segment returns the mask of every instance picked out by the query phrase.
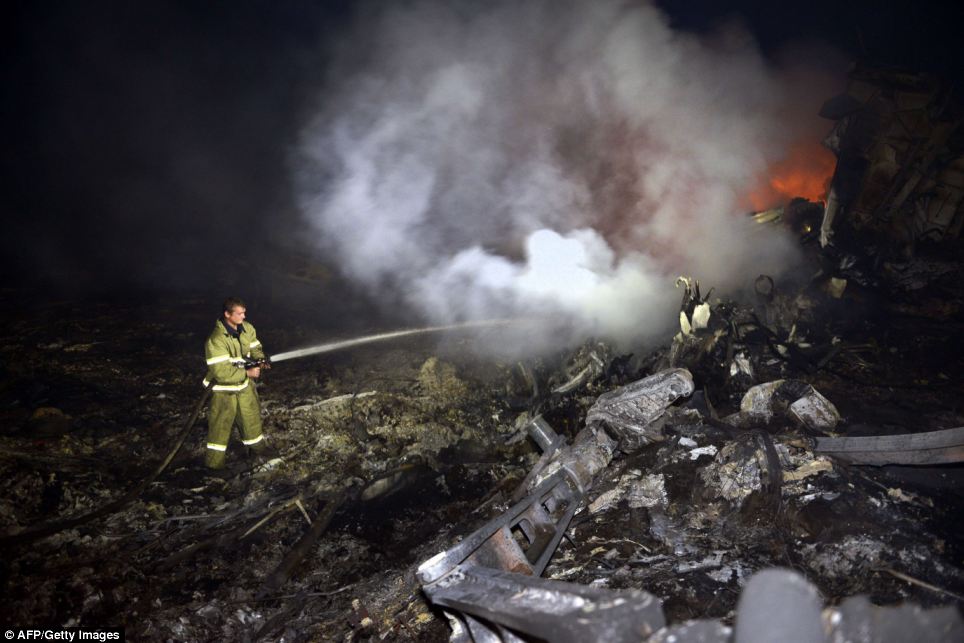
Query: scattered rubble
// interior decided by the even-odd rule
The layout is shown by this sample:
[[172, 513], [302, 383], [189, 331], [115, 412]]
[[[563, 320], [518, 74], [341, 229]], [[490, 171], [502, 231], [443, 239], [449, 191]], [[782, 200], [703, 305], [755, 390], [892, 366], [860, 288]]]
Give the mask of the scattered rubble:
[[612, 434], [624, 452], [631, 453], [646, 445], [664, 439], [661, 420], [671, 404], [680, 398], [689, 396], [694, 391], [692, 375], [684, 369], [673, 369], [658, 373], [634, 383], [601, 395], [589, 410], [586, 419], [587, 426], [600, 425]]
[[[624, 455], [607, 455], [590, 468], [591, 487], [583, 476], [576, 488], [585, 494], [585, 519], [577, 510], [568, 540], [545, 574], [567, 585], [547, 587], [535, 612], [551, 610], [558, 592], [578, 591], [575, 587], [609, 588], [608, 601], [649, 604], [650, 598], [621, 595], [621, 588], [639, 588], [675, 596], [662, 609], [685, 623], [658, 630], [662, 615], [645, 624], [624, 616], [634, 633], [619, 639], [600, 627], [580, 640], [784, 640], [808, 632], [804, 640], [824, 641], [854, 630], [853, 620], [843, 629], [839, 614], [829, 607], [821, 621], [822, 596], [860, 593], [907, 597], [905, 588], [882, 583], [881, 573], [912, 583], [916, 577], [892, 568], [910, 569], [939, 583], [915, 581], [933, 594], [915, 596], [926, 604], [959, 595], [943, 587], [961, 587], [964, 574], [944, 553], [909, 543], [938, 537], [920, 530], [919, 511], [937, 508], [934, 501], [890, 486], [882, 495], [868, 476], [855, 479], [845, 465], [819, 453], [852, 458], [862, 450], [890, 460], [857, 459], [864, 462], [961, 462], [958, 429], [903, 436], [859, 438], [810, 437], [839, 431], [849, 420], [814, 383], [822, 369], [835, 376], [834, 387], [862, 381], [868, 364], [856, 358], [851, 363], [865, 372], [854, 377], [828, 365], [852, 354], [837, 333], [820, 328], [820, 307], [845, 295], [845, 280], [832, 281], [822, 305], [811, 294], [783, 295], [768, 277], [756, 287], [764, 295], [762, 316], [731, 302], [708, 303], [695, 280], [684, 279], [679, 331], [663, 363], [668, 368], [600, 394], [585, 413], [585, 428], [575, 436], [578, 442], [591, 433], [595, 444], [605, 431]], [[471, 640], [515, 640], [513, 632], [554, 640], [568, 640], [567, 626], [578, 619], [566, 616], [562, 627], [518, 626], [508, 610], [491, 606], [488, 593], [465, 594], [453, 603], [450, 592], [460, 593], [470, 577], [488, 567], [506, 570], [500, 592], [522, 591], [518, 575], [494, 559], [473, 557], [464, 540], [457, 548], [460, 562], [439, 576], [421, 577], [426, 595], [455, 621], [473, 623], [465, 635]], [[719, 621], [684, 621], [688, 617], [711, 615], [701, 603], [679, 613], [688, 596], [719, 595], [724, 587], [746, 585], [754, 571], [789, 562], [818, 583], [776, 568], [757, 573], [742, 594], [733, 590]], [[956, 611], [914, 609], [920, 613], [918, 639], [939, 641], [964, 626]], [[567, 471], [577, 465], [570, 460], [566, 466], [545, 465], [545, 471]], [[774, 541], [777, 558], [765, 554], [760, 546]], [[852, 617], [876, 620], [877, 616], [855, 608]], [[721, 418], [720, 412], [735, 406], [739, 410]], [[860, 581], [875, 576], [874, 586]]]
[[777, 415], [785, 416], [804, 428], [814, 431], [831, 432], [840, 420], [839, 413], [834, 405], [810, 385], [797, 380], [776, 380], [771, 382], [755, 385], [748, 390], [741, 401], [739, 413], [726, 417], [724, 421], [735, 426], [746, 428], [770, 424]]

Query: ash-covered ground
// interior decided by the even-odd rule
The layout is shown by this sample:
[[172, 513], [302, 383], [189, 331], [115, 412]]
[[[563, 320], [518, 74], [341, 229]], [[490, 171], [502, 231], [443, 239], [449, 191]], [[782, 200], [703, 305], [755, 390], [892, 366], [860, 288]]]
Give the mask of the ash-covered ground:
[[[142, 493], [118, 511], [26, 543], [18, 532], [88, 512], [123, 495], [152, 472], [170, 451], [201, 394], [202, 344], [213, 320], [212, 302], [200, 297], [139, 302], [32, 302], [16, 292], [4, 293], [0, 510], [7, 551], [0, 568], [9, 623], [124, 627], [131, 640], [447, 640], [445, 618], [424, 601], [414, 568], [500, 512], [540, 455], [523, 428], [535, 412], [571, 439], [600, 395], [672, 365], [691, 370], [698, 393], [678, 403], [653, 443], [621, 452], [599, 476], [545, 573], [546, 577], [616, 589], [641, 588], [661, 598], [670, 624], [705, 616], [731, 621], [741, 588], [752, 572], [774, 565], [796, 569], [818, 586], [828, 604], [865, 593], [877, 604], [957, 605], [963, 592], [960, 466], [859, 468], [813, 452], [814, 430], [779, 412], [752, 427], [736, 414], [749, 387], [781, 379], [807, 383], [837, 407], [840, 418], [833, 435], [894, 434], [962, 426], [960, 266], [952, 261], [920, 272], [909, 289], [897, 264], [873, 285], [852, 280], [840, 298], [820, 275], [791, 284], [758, 282], [757, 299], [738, 302], [708, 298], [709, 323], [628, 353], [596, 340], [555, 355], [520, 361], [487, 359], [472, 336], [421, 337], [281, 363], [267, 372], [259, 387], [266, 434], [284, 461], [267, 466], [232, 440], [227, 471], [216, 475], [202, 467], [206, 428], [203, 414], [172, 462]], [[248, 312], [270, 354], [332, 338], [310, 314], [253, 304]], [[700, 299], [689, 283], [682, 307], [690, 320]], [[767, 459], [759, 433], [771, 440], [778, 462]], [[314, 541], [304, 536], [329, 517]]]

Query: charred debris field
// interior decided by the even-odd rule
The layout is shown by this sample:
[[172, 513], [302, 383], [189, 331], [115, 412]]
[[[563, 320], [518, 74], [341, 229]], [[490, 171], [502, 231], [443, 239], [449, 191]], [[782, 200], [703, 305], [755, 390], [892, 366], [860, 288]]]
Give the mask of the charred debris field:
[[[207, 325], [205, 301], [187, 299], [151, 306], [64, 302], [8, 310], [3, 365], [0, 513], [5, 531], [2, 569], [7, 621], [121, 627], [135, 640], [447, 640], [450, 631], [442, 612], [425, 599], [415, 568], [506, 511], [540, 465], [540, 451], [527, 429], [538, 416], [570, 444], [594, 416], [606, 411], [616, 445], [598, 468], [542, 576], [607, 591], [642, 590], [659, 598], [668, 624], [711, 618], [724, 629], [732, 624], [742, 589], [754, 572], [774, 566], [796, 570], [813, 584], [828, 609], [857, 594], [877, 605], [957, 606], [963, 593], [960, 464], [936, 464], [932, 449], [913, 466], [864, 466], [820, 443], [821, 438], [916, 434], [961, 426], [960, 263], [932, 260], [909, 291], [893, 270], [867, 286], [852, 283], [840, 298], [815, 263], [815, 276], [784, 284], [762, 276], [747, 303], [703, 298], [695, 280], [680, 281], [682, 330], [672, 339], [628, 354], [598, 340], [540, 359], [501, 362], [480, 356], [470, 336], [411, 338], [275, 365], [259, 385], [266, 433], [281, 459], [266, 463], [232, 442], [226, 470], [213, 475], [203, 467], [204, 416], [192, 425], [182, 447], [160, 474], [122, 506], [44, 535], [31, 532], [114, 502], [150, 476], [175, 444], [201, 393], [199, 348]], [[649, 377], [684, 372], [693, 386], [643, 423], [604, 406]], [[314, 331], [294, 319], [261, 326], [268, 347], [306, 345]]]

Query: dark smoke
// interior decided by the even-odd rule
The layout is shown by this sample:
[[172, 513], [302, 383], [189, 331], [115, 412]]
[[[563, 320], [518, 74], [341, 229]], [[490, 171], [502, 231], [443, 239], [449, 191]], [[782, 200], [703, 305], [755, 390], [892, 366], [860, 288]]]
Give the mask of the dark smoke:
[[215, 3], [145, 1], [135, 2], [11, 3], [5, 15], [2, 121], [8, 128], [3, 157], [3, 211], [7, 224], [2, 238], [6, 262], [21, 280], [70, 292], [128, 290], [190, 290], [201, 284], [236, 280], [239, 272], [254, 267], [266, 244], [289, 235], [297, 223], [287, 182], [284, 153], [294, 141], [318, 61], [318, 43], [339, 13], [320, 4], [261, 2]]

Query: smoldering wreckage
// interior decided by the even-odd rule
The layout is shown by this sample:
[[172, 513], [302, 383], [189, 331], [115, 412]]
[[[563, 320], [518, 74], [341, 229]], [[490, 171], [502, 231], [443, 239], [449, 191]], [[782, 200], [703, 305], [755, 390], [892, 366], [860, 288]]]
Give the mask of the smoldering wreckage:
[[[617, 354], [606, 343], [591, 341], [569, 355], [510, 364], [486, 363], [461, 351], [409, 343], [332, 355], [299, 369], [274, 368], [262, 389], [266, 427], [282, 458], [265, 463], [238, 455], [228, 475], [212, 476], [196, 466], [201, 437], [185, 407], [197, 384], [184, 370], [186, 332], [171, 326], [112, 327], [105, 311], [89, 309], [78, 330], [14, 319], [17, 340], [6, 340], [6, 361], [30, 365], [4, 387], [7, 432], [2, 438], [5, 612], [9, 622], [124, 626], [136, 640], [775, 641], [963, 640], [959, 478], [964, 451], [958, 342], [961, 306], [960, 230], [964, 221], [964, 140], [960, 111], [937, 80], [898, 72], [862, 69], [853, 74], [849, 91], [824, 107], [836, 124], [828, 143], [839, 158], [825, 206], [800, 200], [756, 218], [799, 230], [812, 273], [779, 280], [761, 274], [748, 304], [714, 298], [693, 278], [680, 278], [680, 329], [669, 345], [645, 354]], [[150, 354], [123, 357], [115, 348], [151, 334]], [[295, 345], [300, 329], [277, 329], [278, 340]], [[56, 386], [67, 410], [44, 406]], [[179, 440], [188, 446], [149, 466]], [[120, 422], [153, 430], [125, 431]], [[109, 369], [93, 366], [110, 355]]]

